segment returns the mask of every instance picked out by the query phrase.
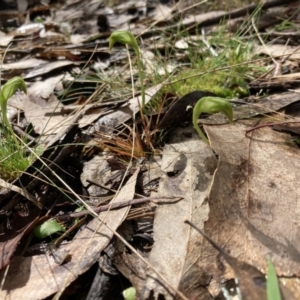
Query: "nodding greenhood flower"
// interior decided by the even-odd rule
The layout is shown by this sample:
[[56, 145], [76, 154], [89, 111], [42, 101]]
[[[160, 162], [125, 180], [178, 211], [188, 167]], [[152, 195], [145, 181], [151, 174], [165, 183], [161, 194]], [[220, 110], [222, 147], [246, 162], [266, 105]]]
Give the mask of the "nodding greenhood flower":
[[200, 137], [201, 138], [206, 142], [208, 143], [208, 140], [204, 134], [201, 130], [198, 125], [198, 117], [199, 117], [201, 113], [208, 113], [212, 114], [214, 113], [221, 112], [225, 114], [231, 123], [233, 120], [233, 113], [232, 106], [230, 102], [222, 98], [208, 96], [210, 97], [204, 97], [199, 100], [194, 107], [193, 112], [193, 124]]
[[8, 99], [14, 95], [18, 89], [19, 89], [23, 90], [26, 94], [27, 90], [26, 89], [26, 85], [24, 81], [21, 77], [14, 77], [5, 83], [2, 87], [0, 93], [0, 108], [1, 106], [3, 124], [7, 127], [16, 143], [17, 145], [18, 143], [10, 123], [7, 117], [7, 103]]
[[117, 42], [121, 43], [125, 45], [130, 45], [133, 49], [134, 50], [136, 55], [137, 55], [137, 63], [140, 80], [141, 87], [142, 101], [142, 109], [144, 108], [145, 104], [145, 91], [144, 87], [143, 78], [142, 66], [139, 47], [137, 41], [133, 35], [129, 32], [120, 30], [121, 31], [115, 31], [110, 35], [109, 42], [109, 46], [110, 52], [113, 47], [113, 45]]
[[133, 35], [130, 32], [126, 31], [118, 30], [120, 31], [115, 31], [110, 35], [109, 42], [109, 50], [111, 51], [113, 47], [113, 45], [117, 42], [121, 43], [125, 45], [131, 45], [134, 50], [136, 54], [139, 53], [139, 49], [137, 41]]

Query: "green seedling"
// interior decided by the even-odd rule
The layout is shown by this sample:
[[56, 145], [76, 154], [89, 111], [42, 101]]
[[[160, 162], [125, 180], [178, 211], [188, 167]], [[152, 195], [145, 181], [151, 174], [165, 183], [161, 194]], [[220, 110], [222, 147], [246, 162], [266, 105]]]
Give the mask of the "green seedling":
[[56, 234], [60, 234], [66, 231], [66, 229], [55, 220], [53, 218], [52, 220], [48, 220], [43, 223], [44, 224], [39, 225], [34, 228], [33, 232], [35, 236], [41, 239], [43, 239], [51, 235]]
[[196, 104], [193, 110], [193, 119], [192, 119], [194, 127], [198, 133], [201, 139], [202, 138], [206, 143], [210, 142], [208, 140], [198, 125], [198, 117], [199, 117], [201, 113], [207, 113], [211, 114], [221, 112], [225, 114], [231, 123], [233, 120], [233, 113], [232, 106], [230, 102], [222, 98], [217, 97], [213, 97], [209, 96], [211, 97], [204, 97], [199, 100]]
[[122, 293], [125, 300], [135, 300], [136, 294], [136, 289], [134, 287], [130, 287], [123, 291], [123, 293]]
[[142, 101], [142, 109], [144, 109], [145, 103], [145, 92], [143, 78], [142, 65], [140, 52], [139, 47], [137, 41], [133, 35], [130, 32], [126, 31], [115, 31], [110, 35], [109, 42], [109, 49], [111, 50], [113, 46], [116, 42], [118, 42], [127, 46], [128, 45], [132, 47], [134, 51], [137, 56], [137, 64], [140, 80], [141, 89]]
[[275, 268], [270, 258], [269, 258], [268, 262], [267, 281], [267, 299], [270, 300], [281, 300], [281, 296], [280, 289], [276, 272]]
[[24, 80], [20, 77], [14, 77], [8, 81], [2, 86], [0, 94], [0, 103], [2, 114], [2, 118], [4, 126], [6, 127], [11, 135], [11, 137], [15, 143], [16, 147], [19, 143], [17, 139], [10, 123], [7, 117], [7, 105], [8, 99], [14, 95], [18, 89], [20, 89], [24, 91], [25, 94], [27, 92], [26, 87]]

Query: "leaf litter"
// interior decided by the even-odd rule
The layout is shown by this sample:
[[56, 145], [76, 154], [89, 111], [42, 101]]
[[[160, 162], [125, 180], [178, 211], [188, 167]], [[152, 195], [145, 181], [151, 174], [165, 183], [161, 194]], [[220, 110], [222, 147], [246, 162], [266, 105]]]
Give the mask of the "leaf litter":
[[[220, 291], [237, 277], [240, 285], [233, 284], [236, 290], [240, 289], [244, 299], [266, 299], [266, 294], [252, 281], [254, 269], [264, 282], [268, 261], [271, 257], [281, 284], [292, 300], [300, 297], [299, 280], [300, 250], [298, 228], [298, 146], [292, 139], [298, 138], [297, 123], [293, 124], [293, 130], [283, 122], [297, 122], [294, 116], [299, 102], [298, 82], [299, 52], [296, 46], [284, 46], [280, 43], [255, 47], [257, 54], [270, 56], [273, 60], [260, 59], [265, 68], [272, 70], [276, 61], [281, 69], [281, 74], [269, 71], [259, 78], [252, 78], [248, 86], [251, 96], [228, 100], [233, 104], [234, 125], [219, 114], [199, 118], [209, 139], [210, 145], [201, 141], [191, 124], [190, 105], [183, 104], [173, 112], [181, 97], [167, 110], [162, 109], [159, 116], [148, 114], [140, 118], [141, 96], [137, 91], [132, 97], [129, 67], [123, 62], [127, 54], [120, 47], [109, 53], [108, 38], [113, 31], [130, 29], [134, 36], [143, 38], [141, 53], [147, 53], [148, 59], [143, 58], [148, 74], [162, 67], [154, 62], [157, 55], [167, 60], [164, 71], [157, 74], [170, 74], [169, 80], [159, 77], [146, 88], [146, 104], [162, 96], [172, 78], [188, 60], [188, 47], [204, 40], [196, 34], [199, 27], [214, 30], [221, 20], [231, 19], [227, 29], [233, 31], [239, 27], [239, 19], [259, 7], [253, 4], [233, 11], [214, 10], [204, 13], [206, 3], [196, 5], [191, 0], [187, 5], [147, 1], [116, 3], [110, 7], [104, 3], [81, 1], [68, 1], [63, 4], [53, 1], [48, 5], [39, 5], [26, 1], [19, 1], [19, 12], [15, 5], [15, 21], [11, 22], [9, 12], [3, 10], [1, 52], [7, 51], [2, 68], [2, 78], [7, 81], [14, 76], [21, 76], [27, 81], [28, 97], [19, 97], [20, 102], [9, 101], [16, 111], [14, 115], [21, 128], [20, 118], [26, 125], [22, 128], [44, 145], [38, 160], [13, 183], [17, 190], [2, 189], [0, 193], [1, 216], [1, 277], [3, 281], [1, 297], [20, 299], [26, 294], [28, 299], [42, 299], [54, 295], [55, 299], [79, 292], [89, 299], [100, 299], [108, 289], [109, 298], [121, 299], [121, 293], [114, 295], [111, 287], [117, 274], [122, 282], [119, 292], [132, 285], [136, 290], [136, 299], [160, 298], [207, 299], [222, 297]], [[297, 34], [293, 27], [280, 28], [282, 20], [291, 15], [294, 1], [266, 1], [263, 5], [271, 17], [261, 14], [257, 27], [294, 44]], [[42, 241], [31, 235], [34, 227], [50, 219], [55, 219], [68, 229], [61, 237], [54, 235]], [[193, 39], [181, 38], [167, 44], [161, 34], [178, 27], [178, 16], [182, 16], [181, 23]], [[63, 258], [59, 263], [50, 252], [40, 249], [38, 254], [32, 255], [30, 250], [43, 243], [56, 245]], [[42, 212], [28, 202], [17, 189], [24, 189], [38, 200], [44, 208]], [[107, 205], [108, 211], [99, 213], [97, 218], [91, 210], [95, 205]], [[207, 240], [186, 224], [185, 220], [191, 221], [207, 235]], [[128, 84], [116, 90], [119, 66], [123, 68], [122, 82]], [[71, 220], [62, 218], [75, 213], [78, 206], [86, 211]], [[131, 200], [145, 197], [151, 200], [140, 205]], [[125, 202], [127, 206], [112, 210], [116, 202]], [[209, 238], [216, 242], [218, 252], [209, 244]], [[290, 18], [297, 24], [299, 17], [296, 13]], [[34, 21], [42, 20], [43, 24], [32, 26]], [[291, 134], [277, 132], [271, 129], [284, 130]], [[138, 71], [133, 66], [132, 73], [137, 77]], [[211, 92], [192, 89], [194, 93]], [[27, 10], [29, 20], [22, 15]], [[133, 145], [139, 150], [131, 153]], [[139, 79], [134, 83], [139, 90]], [[167, 62], [168, 50], [172, 55]]]

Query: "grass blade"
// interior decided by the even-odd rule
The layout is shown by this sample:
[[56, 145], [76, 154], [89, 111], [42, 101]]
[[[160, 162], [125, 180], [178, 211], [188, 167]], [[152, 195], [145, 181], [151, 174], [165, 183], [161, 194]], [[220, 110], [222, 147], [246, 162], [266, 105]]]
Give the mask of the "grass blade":
[[280, 300], [282, 299], [281, 296], [279, 284], [275, 268], [270, 258], [269, 258], [268, 262], [267, 281], [267, 299], [270, 300]]

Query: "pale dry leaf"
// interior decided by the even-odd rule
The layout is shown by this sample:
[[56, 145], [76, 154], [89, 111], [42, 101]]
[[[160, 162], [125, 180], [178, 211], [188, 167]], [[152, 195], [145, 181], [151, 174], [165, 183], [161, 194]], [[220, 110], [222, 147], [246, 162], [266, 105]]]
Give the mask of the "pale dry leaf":
[[14, 34], [24, 36], [34, 34], [36, 34], [45, 28], [44, 24], [38, 23], [27, 23], [22, 25], [18, 28], [15, 30]]
[[205, 13], [196, 15], [190, 15], [184, 18], [183, 17], [182, 24], [186, 26], [195, 24], [196, 23], [201, 23], [210, 19], [220, 16], [224, 15], [227, 12], [223, 11], [213, 11]]
[[77, 45], [78, 46], [83, 44], [83, 42], [86, 42], [90, 36], [85, 34], [73, 34], [71, 35], [70, 36], [70, 41], [73, 45]]
[[6, 47], [11, 43], [14, 38], [14, 35], [8, 35], [4, 33], [1, 30], [0, 32], [0, 46], [2, 47]]
[[153, 13], [153, 20], [158, 21], [165, 21], [169, 19], [172, 15], [172, 8], [169, 7], [165, 5], [159, 3], [156, 7]]
[[29, 58], [24, 60], [23, 60], [12, 63], [3, 64], [2, 66], [3, 70], [20, 69], [27, 69], [34, 68], [45, 64], [48, 62], [45, 60], [33, 58]]
[[44, 81], [35, 82], [28, 90], [28, 97], [24, 97], [24, 103], [23, 108], [27, 121], [31, 122], [33, 126], [36, 133], [43, 134], [49, 134], [54, 135], [62, 130], [62, 128], [70, 125], [71, 116], [66, 116], [61, 113], [61, 109], [65, 107], [56, 97], [53, 92], [56, 86], [62, 79], [64, 75], [60, 75], [55, 77], [52, 77]]
[[12, 119], [17, 118], [17, 120], [19, 120], [18, 116], [23, 109], [23, 105], [25, 100], [26, 94], [18, 91], [16, 94], [15, 94], [10, 98], [9, 99], [7, 105], [7, 116], [9, 120], [14, 120]]
[[148, 50], [145, 50], [141, 49], [140, 52], [141, 52], [141, 56], [143, 64], [145, 71], [146, 72], [150, 74], [154, 74], [153, 73], [156, 69], [158, 67], [155, 61], [155, 56], [153, 52]]
[[28, 79], [43, 75], [44, 75], [56, 69], [60, 68], [74, 64], [72, 61], [64, 60], [57, 60], [59, 61], [49, 62], [47, 64], [40, 66], [29, 72], [24, 76], [23, 77], [24, 79]]
[[[158, 191], [159, 195], [166, 196], [177, 195], [185, 198], [177, 203], [161, 205], [157, 208], [154, 223], [154, 233], [153, 237], [155, 241], [149, 257], [149, 261], [174, 287], [178, 287], [183, 276], [188, 276], [191, 267], [198, 257], [197, 250], [195, 253], [195, 246], [200, 238], [183, 222], [187, 219], [192, 220], [201, 228], [203, 227], [203, 222], [207, 219], [209, 210], [208, 206], [205, 200], [207, 196], [213, 173], [216, 167], [216, 160], [213, 153], [207, 144], [200, 140], [196, 133], [189, 137], [184, 136], [184, 132], [194, 130], [191, 127], [187, 129], [177, 129], [170, 140], [170, 144], [166, 145], [163, 152], [162, 169], [163, 174]], [[155, 274], [149, 272], [146, 284], [146, 298], [152, 290], [156, 296], [162, 294], [168, 299], [173, 299], [172, 292], [165, 289], [163, 285], [159, 284], [159, 280]]]
[[256, 46], [254, 49], [255, 53], [260, 54], [264, 54], [268, 55], [270, 54], [273, 58], [279, 56], [285, 56], [290, 55], [289, 58], [295, 60], [293, 59], [299, 60], [300, 58], [300, 51], [299, 46], [287, 46], [284, 44], [275, 44], [271, 45], [261, 46]]
[[27, 191], [23, 188], [21, 188], [0, 178], [0, 186], [8, 189], [12, 191], [14, 191], [20, 194], [30, 201], [34, 203], [37, 207], [41, 209], [43, 208], [42, 204]]
[[287, 74], [274, 76], [271, 78], [273, 79], [277, 78], [282, 79], [286, 81], [289, 81], [298, 79], [300, 76], [300, 72], [296, 72], [296, 73]]
[[176, 47], [174, 48], [181, 49], [188, 49], [189, 47], [189, 45], [187, 41], [183, 39], [176, 41], [174, 45]]
[[[121, 124], [127, 121], [131, 118], [133, 114], [135, 114], [139, 111], [139, 107], [141, 107], [142, 97], [138, 96], [130, 99], [127, 103], [122, 106], [111, 113], [103, 116], [97, 121], [97, 125], [101, 130], [105, 132], [109, 132]], [[146, 90], [145, 93], [146, 94], [145, 99], [145, 103], [148, 103], [152, 98], [160, 89], [164, 84], [159, 84]], [[86, 126], [86, 124], [83, 125]]]

